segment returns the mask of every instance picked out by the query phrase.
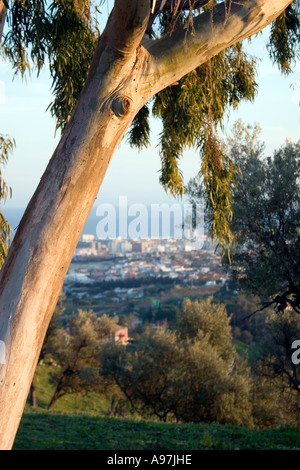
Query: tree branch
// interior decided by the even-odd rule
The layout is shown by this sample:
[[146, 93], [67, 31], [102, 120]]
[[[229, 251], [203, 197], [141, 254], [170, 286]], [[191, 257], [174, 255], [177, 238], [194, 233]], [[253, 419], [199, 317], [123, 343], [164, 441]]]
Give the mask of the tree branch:
[[189, 33], [184, 26], [176, 28], [172, 34], [148, 43], [146, 47], [149, 53], [155, 57], [160, 79], [156, 84], [155, 93], [170, 85], [226, 48], [255, 34], [264, 28], [276, 18], [293, 1], [291, 0], [249, 0], [226, 1], [205, 12], [193, 19], [193, 34]]
[[153, 23], [158, 15], [162, 11], [173, 11], [175, 4], [178, 11], [186, 11], [191, 9], [194, 10], [198, 9], [208, 4], [210, 0], [158, 0], [152, 0], [155, 4], [154, 11], [151, 12], [147, 28], [146, 33], [149, 34]]
[[150, 12], [150, 0], [115, 0], [114, 7], [109, 18], [104, 32], [107, 36], [109, 46], [117, 52], [121, 56], [127, 57], [131, 55], [141, 42], [148, 24]]

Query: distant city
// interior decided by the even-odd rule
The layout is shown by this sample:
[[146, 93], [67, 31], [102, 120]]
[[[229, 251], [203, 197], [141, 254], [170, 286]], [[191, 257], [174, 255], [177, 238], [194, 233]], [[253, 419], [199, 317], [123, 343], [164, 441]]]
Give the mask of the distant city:
[[200, 245], [196, 238], [188, 241], [183, 239], [177, 240], [172, 239], [164, 240], [124, 240], [120, 239], [108, 240], [98, 240], [91, 234], [82, 234], [74, 254], [72, 262], [65, 280], [65, 285], [76, 282], [83, 284], [98, 281], [119, 281], [132, 279], [159, 278], [165, 278], [193, 283], [202, 279], [203, 283], [210, 286], [225, 283], [226, 277], [221, 267], [220, 257], [216, 254], [209, 237], [207, 235]]
[[191, 235], [188, 239], [176, 239], [172, 238], [166, 239], [147, 239], [143, 240], [139, 239], [133, 239], [131, 240], [119, 238], [109, 239], [98, 239], [92, 234], [82, 234], [80, 242], [78, 244], [74, 254], [74, 259], [92, 257], [98, 257], [117, 254], [134, 253], [143, 253], [147, 254], [164, 253], [183, 251], [187, 252], [202, 249], [212, 249], [212, 244], [209, 236], [205, 235], [197, 236], [197, 232], [195, 230], [192, 237]]
[[[64, 286], [68, 286], [67, 291], [73, 283], [78, 283], [83, 287], [75, 289], [74, 294], [80, 297], [86, 294], [85, 286], [97, 282], [112, 282], [137, 281], [143, 279], [167, 279], [179, 282], [183, 285], [192, 285], [200, 283], [206, 287], [213, 288], [225, 284], [227, 276], [222, 266], [220, 257], [215, 253], [215, 249], [208, 234], [199, 235], [195, 229], [187, 238], [176, 239], [172, 238], [142, 239], [124, 239], [120, 238], [108, 239], [99, 239], [96, 235], [96, 227], [99, 220], [94, 208], [88, 219], [74, 253], [72, 261], [65, 279]], [[14, 229], [18, 227], [24, 209], [6, 209], [6, 216]]]

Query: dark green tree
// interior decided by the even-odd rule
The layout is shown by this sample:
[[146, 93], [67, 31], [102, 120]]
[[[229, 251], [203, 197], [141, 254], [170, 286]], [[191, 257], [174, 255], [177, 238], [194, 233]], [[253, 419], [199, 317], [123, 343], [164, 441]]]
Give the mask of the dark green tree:
[[251, 314], [257, 309], [260, 304], [260, 298], [247, 293], [247, 295], [240, 292], [239, 295], [232, 296], [226, 300], [226, 309], [231, 319], [232, 333], [235, 338], [247, 343], [250, 343], [259, 339], [263, 333], [265, 326], [265, 322], [268, 310], [272, 311], [271, 307], [261, 312], [257, 312], [256, 316]]
[[65, 327], [58, 321], [52, 324], [51, 332], [48, 336], [45, 351], [52, 356], [57, 365], [55, 372], [52, 373], [51, 380], [55, 386], [55, 390], [49, 404], [49, 409], [52, 409], [58, 399], [66, 395], [75, 394], [83, 394], [91, 391], [102, 392], [106, 390], [106, 384], [99, 374], [99, 370], [101, 367], [98, 357], [102, 347], [110, 338], [118, 320], [117, 318], [110, 318], [106, 315], [99, 317], [92, 311], [87, 311], [79, 310], [77, 314], [72, 316]]
[[[292, 346], [295, 341], [299, 340], [300, 336], [300, 319], [298, 315], [294, 315], [292, 309], [287, 309], [280, 315], [273, 314], [268, 316], [266, 333], [260, 342], [261, 360], [265, 376], [273, 378], [278, 376], [284, 379], [285, 388], [290, 388], [294, 390], [299, 394], [300, 392], [300, 372], [298, 364], [293, 362], [293, 354], [294, 350]], [[300, 412], [300, 408], [297, 410]]]
[[[287, 143], [274, 153], [272, 157], [264, 158], [264, 146], [259, 139], [259, 127], [246, 126], [239, 120], [235, 126], [232, 137], [228, 141], [228, 152], [238, 171], [235, 182], [232, 186], [232, 207], [233, 215], [230, 227], [235, 239], [234, 247], [230, 247], [223, 258], [224, 263], [227, 267], [233, 281], [237, 282], [242, 289], [262, 299], [262, 309], [272, 305], [279, 311], [284, 310], [289, 304], [296, 312], [300, 313], [300, 285], [299, 256], [300, 239], [299, 235], [300, 219], [299, 177], [300, 163], [300, 144]], [[193, 179], [188, 186], [188, 191], [193, 200], [202, 196], [203, 186], [198, 179]], [[208, 211], [208, 218], [210, 223], [210, 216]]]
[[180, 349], [177, 344], [175, 335], [171, 331], [167, 332], [162, 328], [158, 328], [157, 331], [150, 329], [134, 341], [133, 345], [126, 348], [118, 344], [109, 344], [104, 347], [101, 355], [102, 369], [102, 373], [105, 378], [112, 381], [118, 386], [128, 401], [134, 411], [145, 417], [155, 415], [162, 420], [166, 420], [169, 414], [174, 411], [174, 403], [176, 391], [172, 380], [173, 372], [178, 362], [178, 356], [180, 353]]
[[237, 240], [232, 255], [232, 262], [229, 269], [233, 279], [237, 280], [242, 288], [264, 299], [263, 306], [274, 305], [277, 310], [283, 310], [288, 306], [292, 307], [296, 312], [300, 313], [300, 281], [299, 258], [300, 238], [299, 234], [300, 220], [300, 199], [299, 195], [300, 183], [300, 143], [293, 144], [288, 142], [271, 157], [263, 158], [263, 147], [257, 139], [256, 131], [252, 134], [239, 123], [236, 127], [234, 137], [229, 143], [229, 151], [241, 172], [233, 191], [233, 217], [231, 228]]
[[[279, 315], [274, 313], [268, 315], [264, 332], [257, 345], [259, 352], [259, 357], [255, 364], [252, 365], [254, 376], [253, 402], [254, 418], [255, 422], [259, 425], [278, 425], [279, 421], [295, 426], [299, 425], [300, 415], [299, 397], [300, 389], [300, 373], [299, 366], [293, 359], [293, 355], [294, 351], [293, 346], [294, 341], [298, 341], [300, 337], [300, 317], [294, 313], [290, 307]], [[270, 400], [265, 400], [267, 395]]]
[[137, 338], [131, 346], [125, 349], [117, 345], [106, 345], [102, 351], [102, 373], [118, 385], [136, 412], [144, 416], [154, 415], [163, 420], [170, 418], [183, 422], [209, 422], [232, 423], [251, 426], [252, 422], [251, 413], [249, 371], [239, 359], [233, 346], [228, 316], [224, 307], [213, 303], [209, 299], [204, 301], [185, 302], [175, 327], [172, 331], [161, 328], [147, 330]]

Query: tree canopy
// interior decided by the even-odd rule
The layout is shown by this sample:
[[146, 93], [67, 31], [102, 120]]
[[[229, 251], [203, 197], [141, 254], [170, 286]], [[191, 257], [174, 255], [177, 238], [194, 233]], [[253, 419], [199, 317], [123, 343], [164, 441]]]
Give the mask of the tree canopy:
[[[288, 305], [300, 314], [300, 297], [299, 284], [300, 280], [299, 263], [299, 237], [300, 215], [299, 182], [300, 144], [288, 142], [279, 149], [275, 151], [273, 156], [265, 157], [264, 152], [264, 145], [259, 138], [259, 126], [246, 126], [239, 120], [235, 125], [232, 136], [228, 140], [228, 152], [238, 171], [235, 183], [232, 187], [232, 207], [233, 215], [230, 228], [236, 240], [229, 256], [223, 256], [224, 264], [233, 280], [238, 282], [240, 288], [261, 298], [263, 308], [273, 305], [277, 311], [283, 311]], [[202, 188], [198, 178], [190, 182], [188, 189], [192, 198], [201, 196]]]
[[134, 409], [143, 416], [155, 415], [163, 420], [172, 417], [181, 422], [208, 422], [231, 423], [243, 425], [251, 423], [250, 387], [247, 367], [237, 357], [232, 341], [229, 320], [224, 306], [213, 304], [211, 299], [192, 301], [186, 299], [172, 331], [162, 328], [145, 330], [127, 349], [117, 344], [106, 345], [102, 351], [102, 375], [112, 379], [120, 388]]
[[98, 359], [99, 354], [105, 343], [111, 338], [116, 327], [118, 319], [117, 317], [111, 318], [104, 314], [100, 318], [92, 311], [84, 311], [79, 309], [78, 313], [70, 317], [65, 326], [59, 320], [59, 314], [55, 315], [50, 325], [43, 348], [43, 356], [47, 354], [51, 355], [56, 363], [57, 367], [51, 378], [52, 383], [56, 386], [48, 408], [52, 409], [56, 401], [67, 394], [84, 393], [91, 391], [101, 392], [106, 389], [106, 384], [100, 377], [99, 372], [101, 365]]
[[300, 279], [299, 264], [299, 251], [300, 201], [299, 196], [300, 144], [287, 143], [275, 152], [272, 157], [263, 158], [263, 146], [259, 143], [256, 132], [251, 135], [250, 129], [243, 129], [238, 125], [231, 143], [230, 152], [240, 171], [241, 176], [233, 190], [233, 210], [232, 229], [236, 236], [236, 241], [232, 256], [232, 263], [230, 269], [233, 278], [237, 279], [242, 287], [261, 297], [265, 301], [264, 305], [274, 305], [277, 310], [284, 310], [288, 305], [299, 313], [300, 300], [299, 283]]
[[[7, 136], [1, 135], [0, 133], [0, 202], [4, 205], [7, 199], [11, 193], [11, 188], [8, 186], [3, 177], [1, 167], [5, 167], [8, 161], [8, 159], [13, 150], [15, 146], [15, 141]], [[0, 211], [0, 268], [3, 263], [5, 259], [10, 241], [11, 241], [11, 228], [9, 223], [2, 213]]]
[[[279, 377], [283, 379], [281, 383], [282, 388], [290, 388], [300, 394], [300, 380], [298, 364], [294, 363], [293, 358], [293, 342], [299, 340], [300, 330], [300, 317], [295, 315], [291, 308], [288, 308], [280, 315], [273, 314], [268, 317], [267, 323], [266, 334], [260, 341], [261, 357], [260, 359], [262, 372], [266, 377], [276, 378]], [[299, 417], [300, 408], [298, 401], [296, 408]]]

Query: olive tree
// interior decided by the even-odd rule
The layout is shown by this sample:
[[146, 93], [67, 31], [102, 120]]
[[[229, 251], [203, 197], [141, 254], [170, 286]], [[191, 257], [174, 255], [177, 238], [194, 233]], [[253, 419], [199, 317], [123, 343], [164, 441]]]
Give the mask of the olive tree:
[[237, 355], [232, 342], [230, 320], [224, 306], [215, 304], [209, 299], [192, 301], [185, 299], [172, 331], [162, 328], [146, 330], [136, 338], [131, 346], [125, 349], [116, 344], [107, 344], [102, 350], [101, 358], [103, 377], [112, 379], [126, 397], [132, 408], [142, 416], [156, 416], [163, 421], [169, 418], [184, 422], [214, 422], [244, 425], [252, 425], [250, 394], [249, 370]]

